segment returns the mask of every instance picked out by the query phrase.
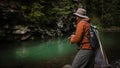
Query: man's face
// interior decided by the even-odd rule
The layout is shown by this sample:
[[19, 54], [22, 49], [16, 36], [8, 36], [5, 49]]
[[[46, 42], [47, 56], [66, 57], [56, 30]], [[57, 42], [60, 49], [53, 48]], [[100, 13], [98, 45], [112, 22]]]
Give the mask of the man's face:
[[76, 18], [77, 22], [79, 19], [79, 17], [77, 15]]
[[82, 18], [78, 16], [76, 16], [76, 21], [80, 21]]

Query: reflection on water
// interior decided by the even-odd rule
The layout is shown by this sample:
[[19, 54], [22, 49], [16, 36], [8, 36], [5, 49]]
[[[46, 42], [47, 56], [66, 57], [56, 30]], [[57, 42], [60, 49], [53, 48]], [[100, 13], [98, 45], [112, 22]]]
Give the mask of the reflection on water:
[[[47, 42], [33, 41], [29, 41], [23, 42], [11, 43], [5, 44], [3, 45], [8, 47], [1, 47], [0, 50], [0, 55], [1, 53], [0, 60], [0, 68], [60, 68], [65, 64], [71, 64], [72, 61], [75, 54], [77, 50], [76, 51], [76, 47], [75, 45], [71, 45], [67, 39], [52, 39], [54, 40], [45, 41]], [[120, 33], [116, 32], [117, 33], [113, 32], [115, 33], [103, 32], [105, 33], [100, 33], [101, 40], [104, 48], [108, 57], [109, 62], [112, 66], [112, 68], [120, 68], [120, 56], [119, 52], [120, 50], [120, 46], [118, 45], [119, 43]]]
[[16, 56], [23, 57], [27, 56], [25, 55], [28, 54], [26, 49], [23, 45], [23, 47], [18, 48], [14, 51], [16, 52]]

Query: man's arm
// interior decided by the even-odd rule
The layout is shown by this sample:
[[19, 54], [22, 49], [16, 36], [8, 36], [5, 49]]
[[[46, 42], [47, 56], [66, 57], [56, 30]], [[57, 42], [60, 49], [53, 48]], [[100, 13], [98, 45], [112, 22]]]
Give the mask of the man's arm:
[[82, 38], [83, 34], [83, 23], [81, 22], [80, 21], [77, 25], [75, 35], [71, 35], [70, 42], [73, 43], [79, 43]]

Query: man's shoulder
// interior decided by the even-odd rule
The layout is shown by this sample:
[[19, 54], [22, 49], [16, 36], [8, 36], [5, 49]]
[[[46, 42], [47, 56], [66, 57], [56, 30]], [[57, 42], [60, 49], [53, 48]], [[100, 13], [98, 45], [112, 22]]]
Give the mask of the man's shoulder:
[[76, 25], [81, 26], [85, 26], [88, 25], [86, 26], [90, 25], [89, 21], [85, 19], [82, 20]]
[[79, 24], [84, 25], [89, 25], [89, 22], [82, 20], [82, 22], [81, 20]]

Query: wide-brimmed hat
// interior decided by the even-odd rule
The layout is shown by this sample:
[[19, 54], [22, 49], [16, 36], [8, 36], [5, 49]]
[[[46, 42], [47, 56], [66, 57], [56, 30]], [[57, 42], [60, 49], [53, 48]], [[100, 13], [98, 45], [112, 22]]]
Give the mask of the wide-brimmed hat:
[[78, 10], [74, 13], [73, 14], [80, 17], [84, 18], [88, 18], [88, 16], [86, 14], [86, 10], [82, 8], [78, 8]]

